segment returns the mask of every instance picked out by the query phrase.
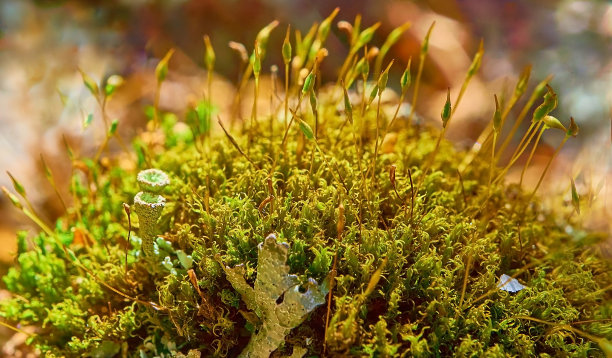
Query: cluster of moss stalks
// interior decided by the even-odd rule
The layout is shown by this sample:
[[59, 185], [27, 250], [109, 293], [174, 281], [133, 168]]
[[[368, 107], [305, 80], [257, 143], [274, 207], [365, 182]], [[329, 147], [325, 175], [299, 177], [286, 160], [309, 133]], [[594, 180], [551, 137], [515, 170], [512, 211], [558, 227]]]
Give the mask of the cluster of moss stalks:
[[[582, 230], [570, 204], [552, 211], [542, 208], [533, 189], [503, 183], [508, 165], [499, 161], [509, 135], [502, 126], [527, 88], [528, 71], [522, 75], [511, 98], [498, 105], [480, 147], [467, 152], [458, 151], [443, 137], [468, 83], [480, 64], [482, 49], [478, 52], [455, 101], [448, 98], [442, 112], [443, 130], [419, 122], [401, 104], [411, 90], [416, 100], [423, 63], [427, 56], [428, 36], [422, 44], [419, 69], [413, 72], [408, 64], [401, 78], [389, 78], [389, 67], [383, 68], [385, 54], [408, 25], [393, 32], [379, 50], [369, 44], [378, 25], [361, 30], [359, 17], [354, 24], [340, 23], [350, 49], [336, 83], [324, 85], [319, 82], [319, 65], [328, 54], [324, 47], [335, 13], [292, 42], [288, 32], [282, 50], [288, 95], [279, 90], [269, 113], [259, 115], [255, 105], [249, 119], [212, 121], [214, 91], [188, 111], [184, 122], [171, 113], [160, 113], [155, 100], [148, 129], [133, 141], [133, 151], [95, 159], [80, 158], [68, 149], [75, 168], [71, 188], [73, 204], [51, 229], [40, 220], [27, 200], [25, 189], [14, 179], [16, 195], [3, 188], [15, 205], [44, 229], [35, 236], [19, 233], [17, 260], [3, 280], [14, 296], [0, 303], [3, 324], [28, 334], [28, 343], [47, 356], [137, 357], [202, 356], [425, 356], [610, 356], [612, 349], [612, 264], [601, 256], [596, 244], [602, 236]], [[533, 123], [513, 158], [538, 141], [544, 129], [565, 130], [567, 139], [578, 132], [573, 120], [567, 128], [550, 114], [556, 105], [556, 96], [545, 80], [537, 86], [516, 121], [530, 115]], [[249, 78], [255, 78], [255, 102], [268, 39], [276, 21], [260, 31], [235, 101], [245, 100], [240, 91]], [[114, 84], [99, 85], [84, 73], [85, 84], [98, 99], [113, 95]], [[158, 93], [166, 76], [171, 53], [157, 67]], [[518, 279], [523, 289], [508, 289], [499, 282], [502, 274]], [[213, 70], [215, 55], [206, 37], [206, 68]], [[389, 83], [400, 89], [400, 95], [381, 101]], [[111, 123], [105, 144], [115, 139], [117, 122]], [[151, 214], [145, 206], [154, 202], [159, 213]]]

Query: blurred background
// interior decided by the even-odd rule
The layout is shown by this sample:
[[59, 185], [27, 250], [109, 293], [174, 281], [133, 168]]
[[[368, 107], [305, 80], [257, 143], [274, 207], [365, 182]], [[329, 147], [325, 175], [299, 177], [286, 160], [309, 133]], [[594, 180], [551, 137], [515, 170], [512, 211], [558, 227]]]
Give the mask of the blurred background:
[[[399, 76], [410, 56], [416, 69], [420, 43], [432, 21], [436, 20], [417, 110], [423, 118], [437, 124], [447, 88], [456, 95], [480, 40], [484, 40], [485, 54], [480, 74], [472, 81], [448, 135], [459, 147], [470, 148], [490, 118], [494, 107], [493, 93], [510, 95], [522, 69], [529, 64], [533, 65], [529, 90], [549, 74], [555, 74], [551, 84], [559, 96], [560, 106], [553, 114], [566, 124], [572, 115], [581, 127], [581, 136], [569, 141], [558, 159], [542, 192], [561, 190], [569, 201], [570, 176], [575, 178], [580, 193], [603, 202], [586, 222], [597, 230], [609, 230], [610, 173], [612, 166], [610, 116], [612, 101], [612, 3], [593, 0], [432, 0], [410, 1], [388, 0], [93, 0], [86, 1], [30, 0], [0, 0], [0, 185], [13, 189], [9, 177], [4, 172], [9, 171], [24, 184], [34, 205], [49, 223], [62, 214], [63, 209], [44, 176], [40, 156], [42, 152], [62, 188], [66, 188], [70, 165], [62, 138], [83, 155], [92, 155], [105, 134], [97, 104], [83, 85], [79, 68], [97, 81], [114, 74], [122, 75], [126, 81], [108, 107], [109, 118], [119, 118], [119, 134], [127, 140], [144, 127], [146, 120], [143, 109], [152, 103], [155, 84], [154, 67], [170, 47], [177, 51], [170, 63], [170, 72], [162, 90], [161, 109], [181, 112], [188, 104], [201, 98], [205, 84], [203, 35], [208, 34], [217, 55], [214, 98], [221, 108], [231, 102], [240, 66], [239, 56], [227, 46], [229, 41], [243, 42], [250, 53], [258, 30], [275, 19], [281, 23], [272, 34], [264, 67], [282, 64], [280, 48], [288, 24], [305, 34], [312, 23], [328, 16], [336, 6], [340, 9], [327, 44], [330, 55], [324, 62], [323, 76], [332, 81], [347, 51], [345, 38], [335, 25], [339, 20], [353, 21], [358, 13], [362, 15], [364, 27], [380, 21], [381, 26], [372, 43], [380, 46], [390, 31], [406, 22], [413, 23], [386, 58], [397, 58], [393, 71]], [[0, 268], [0, 275], [13, 260], [15, 232], [21, 229], [35, 229], [2, 195], [0, 201]], [[562, 137], [546, 134], [536, 153], [535, 164], [527, 176], [535, 180]], [[90, 113], [94, 115], [94, 122], [87, 128], [82, 124]]]

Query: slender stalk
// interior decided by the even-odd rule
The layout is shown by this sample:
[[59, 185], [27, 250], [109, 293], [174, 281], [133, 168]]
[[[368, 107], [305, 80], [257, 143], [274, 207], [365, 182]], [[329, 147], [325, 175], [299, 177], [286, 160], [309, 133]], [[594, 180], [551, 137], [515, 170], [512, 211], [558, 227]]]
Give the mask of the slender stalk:
[[337, 268], [338, 248], [341, 241], [345, 223], [344, 208], [343, 204], [341, 202], [338, 208], [337, 237], [335, 244], [335, 249], [334, 258], [330, 275], [330, 280], [329, 284], [330, 286], [328, 296], [326, 317], [325, 324], [325, 330], [323, 346], [324, 354], [326, 350], [326, 342], [327, 334], [331, 312], [331, 304], [333, 295], [333, 291], [335, 282], [335, 277], [337, 273]]
[[[521, 111], [510, 132], [497, 151], [496, 161], [497, 163], [505, 150], [516, 133], [520, 125], [526, 116], [529, 110], [537, 98], [541, 96], [543, 91], [552, 78], [552, 76], [548, 76], [545, 80], [539, 83], [534, 90], [530, 98]], [[481, 150], [486, 149], [490, 142], [492, 135], [493, 128], [492, 123], [489, 123], [483, 130], [467, 155], [459, 166], [458, 168], [462, 173], [467, 168]], [[506, 109], [505, 116], [509, 115], [509, 108]], [[505, 122], [505, 117], [503, 117], [501, 122]]]
[[378, 153], [379, 148], [379, 144], [378, 140], [380, 127], [380, 116], [381, 94], [379, 94], [378, 97], [377, 105], [376, 122], [376, 129], [375, 142], [374, 155], [372, 165], [372, 173], [371, 178], [373, 181], [375, 180], [376, 164]]
[[7, 323], [0, 321], [0, 326], [2, 326], [19, 333], [21, 333], [29, 337], [33, 336], [33, 334], [19, 328], [11, 325]]
[[410, 222], [412, 226], [413, 220], [414, 209], [415, 193], [411, 171], [412, 170], [408, 169], [408, 175], [411, 187], [411, 199], [410, 218]]
[[351, 30], [349, 55], [345, 59], [340, 69], [338, 78], [340, 79], [344, 78], [345, 73], [347, 70], [347, 66], [352, 62], [352, 58], [354, 54], [352, 56], [351, 54], [359, 36], [361, 24], [361, 15], [357, 14], [355, 18], [354, 24]]
[[304, 85], [298, 97], [298, 102], [296, 106], [294, 111], [292, 111], [292, 116], [283, 136], [283, 139], [281, 143], [282, 150], [286, 155], [286, 143], [291, 126], [295, 119], [297, 111], [301, 108], [301, 104], [305, 94], [309, 93], [313, 85], [314, 87], [313, 79], [316, 75], [318, 68], [318, 63], [316, 60], [312, 69], [308, 76], [306, 77]]
[[74, 211], [76, 213], [78, 222], [82, 222], [81, 210], [82, 204], [82, 203], [76, 192], [76, 183], [77, 177], [76, 179], [74, 168], [74, 163], [71, 168], [71, 172], [70, 175], [71, 179], [71, 183], [70, 187], [73, 201]]
[[518, 315], [511, 318], [527, 320], [556, 327], [570, 331], [599, 344], [603, 339], [603, 338], [595, 336], [591, 334], [581, 330], [573, 327], [569, 324], [558, 324], [528, 316]]
[[[108, 119], [107, 110], [106, 110], [108, 102], [110, 101], [110, 97], [104, 95], [103, 100], [98, 102], [101, 110], [101, 114], [104, 122], [107, 134], [109, 130]], [[112, 134], [116, 138], [124, 153], [129, 154], [130, 151], [125, 143], [117, 131]], [[107, 145], [110, 138], [105, 138], [103, 146], [104, 147]]]
[[442, 139], [444, 138], [447, 127], [444, 127], [440, 133], [436, 141], [436, 143], [434, 149], [430, 154], [427, 161], [424, 166], [425, 170], [423, 172], [425, 176], [429, 171], [430, 170], [434, 160], [437, 155]]
[[540, 123], [532, 122], [529, 127], [527, 131], [525, 132], [518, 145], [515, 149], [510, 158], [510, 162], [517, 159], [527, 147], [533, 138], [536, 132], [537, 133], [540, 128]]
[[500, 146], [496, 160], [499, 161], [500, 157], [505, 150], [516, 133], [519, 127], [526, 116], [529, 110], [535, 102], [541, 95], [541, 91], [546, 88], [546, 85], [552, 80], [553, 76], [549, 75], [541, 82], [537, 85], [527, 102], [523, 107], [512, 127], [509, 133], [504, 141]]
[[[281, 149], [286, 158], [286, 145], [289, 132], [292, 125], [295, 119], [297, 110], [300, 108], [305, 92], [303, 90], [299, 92], [298, 98], [298, 102], [296, 106], [294, 111], [290, 110], [291, 114], [291, 118], [285, 129], [282, 141], [281, 142]], [[269, 173], [269, 179], [273, 176], [280, 153], [276, 153]], [[313, 72], [316, 69], [316, 68], [313, 68]], [[316, 67], [316, 61], [314, 66]]]
[[33, 206], [31, 202], [28, 198], [25, 189], [22, 184], [17, 181], [10, 172], [7, 171], [7, 173], [10, 178], [17, 193], [22, 197], [26, 204], [27, 208], [25, 208], [20, 204], [15, 203], [19, 201], [11, 195], [5, 187], [2, 187], [2, 191], [14, 202], [14, 205], [18, 205], [17, 207], [21, 210], [36, 223], [44, 230], [51, 233], [51, 235], [54, 235], [45, 223], [41, 220]]
[[27, 208], [23, 208], [22, 211], [25, 215], [29, 218], [37, 225], [46, 233], [51, 237], [55, 237], [55, 233], [50, 228], [50, 227], [45, 224], [35, 213], [31, 211]]
[[462, 193], [463, 201], [463, 209], [465, 209], [468, 205], [467, 201], [467, 197], [465, 191], [463, 180], [461, 173], [460, 174], [459, 170], [456, 170], [458, 175], [460, 187]]
[[236, 150], [250, 162], [255, 168], [259, 170], [260, 169], [258, 165], [252, 161], [250, 157], [242, 150], [237, 142], [225, 128], [222, 123], [221, 119], [219, 118], [218, 117], [218, 122], [220, 126]]
[[495, 149], [497, 142], [498, 133], [494, 131], [493, 136], [493, 144], [491, 150], [490, 166], [489, 170], [489, 174], [488, 189], [490, 193], [491, 188], [492, 180], [495, 164], [495, 159], [494, 161], [495, 155]]
[[53, 188], [55, 193], [63, 207], [65, 212], [69, 211], [68, 210], [67, 206], [63, 198], [60, 194], [59, 190], [56, 184], [53, 174], [47, 164], [41, 152], [40, 156], [41, 162], [42, 162], [46, 177], [49, 182]]
[[254, 93], [254, 99], [252, 109], [251, 120], [251, 124], [248, 132], [249, 136], [247, 151], [249, 151], [251, 146], [252, 141], [253, 143], [254, 134], [253, 132], [255, 128], [255, 123], [257, 123], [257, 104], [259, 92], [259, 81], [257, 76], [255, 80]]
[[470, 270], [472, 265], [473, 257], [471, 253], [469, 253], [468, 256], [468, 260], [465, 268], [465, 272], [463, 281], [461, 294], [458, 306], [459, 308], [455, 316], [455, 319], [457, 319], [459, 315], [463, 308], [463, 304], [466, 290], [467, 288], [467, 284]]
[[366, 110], [368, 105], [367, 102], [366, 96], [367, 88], [367, 82], [369, 75], [369, 64], [367, 56], [367, 47], [368, 46], [364, 47], [364, 70], [362, 70], [362, 80], [361, 107], [361, 117], [363, 118], [365, 115]]
[[388, 80], [389, 71], [394, 62], [393, 59], [383, 72], [379, 75], [377, 83], [378, 94], [378, 98], [376, 114], [376, 125], [375, 144], [373, 161], [372, 166], [372, 180], [375, 181], [376, 164], [378, 155], [379, 147], [380, 120], [380, 111], [382, 95], [386, 88]]
[[208, 71], [207, 76], [207, 98], [209, 105], [212, 105], [213, 102], [212, 97], [212, 81], [213, 75], [212, 71]]
[[351, 130], [353, 139], [353, 143], [355, 147], [356, 159], [359, 171], [361, 175], [363, 184], [366, 180], [361, 161], [362, 157], [361, 152], [361, 135], [358, 140], [357, 134], [358, 130], [355, 126], [356, 126], [355, 120], [353, 117], [353, 111], [352, 106], [350, 102], [350, 98], [348, 94], [348, 91], [343, 82], [342, 81], [342, 85], [344, 97], [345, 112], [346, 118], [345, 122], [350, 122], [351, 126]]
[[252, 109], [251, 116], [251, 121], [248, 133], [247, 152], [250, 151], [254, 136], [255, 125], [258, 121], [257, 114], [258, 101], [259, 93], [259, 81], [261, 69], [261, 56], [259, 50], [259, 44], [256, 40], [253, 61], [254, 87], [254, 96]]
[[494, 95], [495, 105], [495, 109], [493, 117], [493, 126], [494, 130], [493, 135], [493, 142], [491, 150], [488, 187], [489, 196], [491, 192], [491, 185], [493, 173], [495, 166], [495, 151], [497, 143], [497, 139], [501, 132], [503, 120], [500, 105], [497, 96], [498, 95]]
[[411, 124], [414, 116], [419, 90], [421, 78], [424, 66], [425, 59], [428, 51], [429, 43], [429, 38], [433, 29], [435, 25], [435, 20], [431, 25], [426, 35], [421, 48], [419, 60], [419, 64], [417, 72], [411, 105], [411, 110], [408, 119], [408, 124]]
[[537, 184], [532, 193], [531, 193], [528, 201], [531, 201], [535, 194], [539, 188], [543, 180], [547, 173], [548, 169], [549, 169], [552, 162], [556, 157], [566, 142], [566, 141], [571, 137], [566, 135], [551, 157], [550, 158], [546, 166], [545, 167], [543, 172], [539, 179]]
[[239, 67], [238, 76], [236, 80], [236, 89], [232, 103], [232, 113], [230, 125], [230, 129], [234, 126], [235, 122], [241, 115], [240, 107], [241, 105], [241, 96], [242, 90], [247, 81], [250, 76], [252, 68], [250, 66], [248, 58], [247, 51], [244, 45], [240, 43], [231, 41], [229, 43], [229, 47], [233, 50], [239, 55], [241, 62]]
[[[501, 126], [503, 127], [510, 112], [515, 105], [518, 101], [523, 95], [525, 91], [530, 76], [531, 70], [532, 65], [527, 65], [523, 70], [519, 79], [516, 85], [511, 98], [507, 106], [506, 105], [502, 114], [502, 119]], [[538, 98], [535, 95], [534, 98]]]
[[366, 178], [366, 174], [363, 169], [362, 160], [361, 162], [362, 154], [362, 142], [361, 137], [357, 138], [357, 131], [355, 128], [355, 123], [353, 122], [351, 126], [352, 128], [353, 139], [356, 150], [357, 158], [356, 158], [359, 170], [361, 174], [362, 178], [362, 183], [365, 183]]
[[126, 277], [127, 279], [128, 271], [128, 253], [130, 244], [130, 240], [132, 227], [131, 222], [130, 207], [127, 203], [123, 203], [123, 207], [128, 219], [128, 233], [126, 242], [125, 253], [125, 271]]
[[100, 146], [99, 147], [94, 156], [94, 162], [98, 162], [104, 150], [107, 146], [110, 136], [109, 138], [108, 132], [104, 140]]
[[282, 139], [281, 146], [284, 153], [286, 150], [286, 142], [291, 126], [293, 123], [295, 119], [295, 113], [300, 107], [303, 99], [303, 95], [301, 92], [298, 98], [298, 102], [296, 106], [294, 111], [291, 111], [292, 115], [288, 125], [283, 136], [283, 141]]
[[285, 87], [284, 108], [284, 128], [286, 132], [288, 125], [288, 114], [289, 110], [288, 110], [289, 88], [289, 63], [286, 63], [285, 66], [285, 84], [284, 82]]
[[253, 69], [252, 64], [248, 63], [244, 70], [242, 75], [240, 78], [238, 88], [237, 88], [233, 103], [234, 107], [237, 112], [239, 105], [240, 107], [240, 96], [242, 91], [250, 78]]
[[399, 112], [400, 109], [403, 103], [405, 95], [405, 92], [402, 92], [398, 101], [398, 104], [394, 113], [394, 115], [391, 120], [386, 127], [383, 133], [382, 137], [380, 141], [380, 145], [382, 145], [383, 144], [385, 139], [396, 120], [398, 116]]
[[278, 113], [278, 107], [275, 107], [274, 98], [279, 98], [278, 93], [277, 85], [278, 67], [275, 65], [271, 67], [271, 79], [273, 90], [270, 94], [270, 104], [268, 120], [269, 124], [269, 152], [272, 153], [273, 151], [274, 127], [274, 126]]
[[439, 135], [435, 145], [434, 150], [430, 154], [427, 159], [424, 165], [423, 174], [417, 186], [419, 186], [426, 176], [431, 168], [434, 160], [438, 153], [441, 142], [444, 137], [448, 127], [448, 124], [451, 118], [452, 114], [452, 108], [450, 98], [450, 88], [448, 88], [446, 101], [441, 114], [442, 124], [443, 128]]
[[[204, 35], [203, 39], [205, 47], [204, 64], [207, 70], [207, 88], [206, 99], [210, 107], [213, 103], [212, 86], [214, 66], [216, 60], [216, 56], [209, 37], [208, 35]], [[206, 135], [210, 136], [210, 130]]]
[[542, 127], [539, 132], [533, 145], [529, 155], [526, 162], [523, 167], [521, 173], [519, 185], [522, 185], [525, 173], [527, 168], [530, 164], [540, 140], [544, 131], [545, 131], [546, 127]]
[[536, 123], [532, 130], [527, 132], [524, 137], [526, 139], [528, 132], [530, 134], [526, 141], [521, 141], [525, 144], [516, 148], [515, 153], [512, 157], [508, 164], [504, 167], [500, 173], [493, 182], [496, 183], [503, 179], [505, 175], [512, 166], [521, 156], [529, 145], [534, 136], [540, 128], [541, 123]]
[[[159, 106], [160, 98], [161, 86], [161, 82], [158, 82], [155, 88], [154, 99], [153, 110], [154, 108], [153, 115], [153, 129], [157, 129], [160, 125], [159, 120]], [[107, 140], [106, 138], [105, 143]]]
[[102, 116], [103, 122], [105, 126], [105, 130], [108, 131], [109, 129], [108, 119], [106, 115], [106, 109], [105, 111], [107, 99], [106, 95], [105, 97], [104, 95], [101, 101], [99, 97], [100, 96], [96, 96], [96, 101], [100, 107]]
[[170, 59], [175, 51], [172, 47], [161, 60], [160, 60], [155, 69], [156, 85], [154, 99], [153, 127], [153, 129], [157, 129], [160, 125], [159, 118], [159, 107], [161, 87], [162, 84], [166, 78], [168, 70], [168, 64]]
[[457, 109], [462, 99], [471, 79], [478, 70], [479, 70], [484, 52], [484, 42], [481, 38], [479, 45], [479, 49], [476, 54], [467, 72], [463, 82], [460, 90], [454, 103], [454, 106], [451, 112], [451, 118]]

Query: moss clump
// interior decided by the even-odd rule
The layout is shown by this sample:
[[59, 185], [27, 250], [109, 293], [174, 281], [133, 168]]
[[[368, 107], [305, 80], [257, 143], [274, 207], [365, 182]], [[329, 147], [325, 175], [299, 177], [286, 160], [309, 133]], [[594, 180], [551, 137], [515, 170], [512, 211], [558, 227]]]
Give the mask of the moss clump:
[[[564, 219], [565, 209], [544, 210], [531, 193], [494, 178], [504, 173], [486, 151], [465, 153], [455, 150], [438, 130], [397, 113], [398, 104], [378, 101], [392, 79], [385, 70], [371, 85], [354, 81], [371, 75], [358, 54], [371, 39], [375, 27], [361, 31], [355, 26], [349, 54], [337, 85], [316, 86], [316, 78], [331, 20], [325, 20], [317, 31], [295, 43], [296, 76], [305, 69], [303, 86], [298, 80], [289, 87], [287, 122], [281, 104], [270, 114], [255, 113], [240, 132], [236, 127], [214, 133], [197, 129], [210, 128], [210, 110], [188, 113], [194, 136], [176, 132], [163, 116], [155, 115], [151, 126], [163, 143], [146, 143], [147, 134], [135, 139], [134, 169], [91, 164], [89, 177], [75, 176], [71, 189], [78, 200], [52, 232], [38, 234], [28, 245], [26, 235], [20, 233], [18, 262], [3, 279], [15, 297], [1, 303], [1, 316], [8, 322], [37, 327], [28, 341], [49, 356], [142, 357], [201, 356], [273, 356], [449, 356], [603, 356], [610, 353], [612, 336], [612, 265], [598, 254], [598, 235], [583, 231], [573, 218]], [[170, 180], [163, 194], [167, 202], [158, 218], [140, 214], [129, 221], [122, 204], [137, 196], [137, 176], [141, 170], [153, 167], [166, 172]], [[275, 314], [283, 336], [260, 350], [274, 305], [280, 306], [289, 301], [297, 314], [285, 323]], [[315, 281], [333, 283], [330, 293], [310, 302], [303, 301]], [[514, 277], [525, 287], [514, 293], [498, 288], [502, 274]], [[260, 247], [282, 247], [276, 273]], [[248, 291], [270, 296], [265, 304], [255, 304]], [[402, 99], [411, 79], [406, 73], [400, 81]], [[454, 112], [445, 106], [443, 115], [445, 131]], [[127, 243], [130, 223], [142, 233]], [[273, 25], [258, 35], [258, 45], [265, 43]], [[264, 50], [253, 53], [257, 73]], [[275, 273], [280, 287], [261, 279]], [[154, 239], [158, 253], [149, 256], [150, 239]], [[502, 136], [495, 124], [494, 137]], [[143, 187], [154, 197], [159, 193]], [[292, 49], [284, 45], [283, 56]], [[142, 203], [135, 199], [135, 212]]]

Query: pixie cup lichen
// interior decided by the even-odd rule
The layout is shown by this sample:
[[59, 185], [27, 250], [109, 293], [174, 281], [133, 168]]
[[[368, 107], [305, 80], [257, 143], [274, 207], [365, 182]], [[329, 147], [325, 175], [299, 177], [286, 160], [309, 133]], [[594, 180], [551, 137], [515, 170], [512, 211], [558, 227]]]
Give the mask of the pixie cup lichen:
[[162, 212], [166, 202], [165, 198], [159, 194], [170, 182], [167, 174], [159, 169], [148, 169], [139, 172], [137, 176], [138, 185], [142, 191], [138, 192], [134, 198], [134, 212], [138, 215], [139, 223], [139, 235], [142, 240], [142, 250], [146, 257], [150, 259], [156, 256], [155, 243], [158, 233], [157, 222]]
[[167, 174], [161, 170], [157, 169], [147, 169], [139, 172], [137, 176], [137, 181], [139, 186], [142, 191], [151, 193], [152, 194], [160, 194], [166, 186], [170, 184], [169, 178]]

